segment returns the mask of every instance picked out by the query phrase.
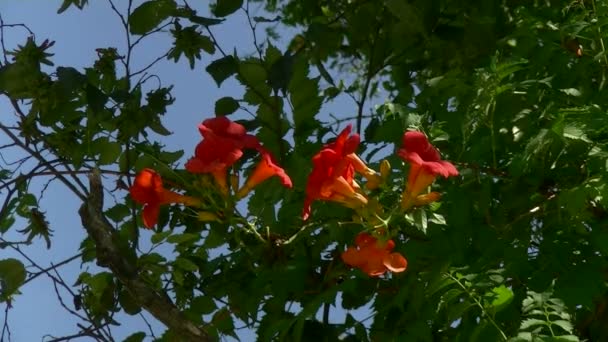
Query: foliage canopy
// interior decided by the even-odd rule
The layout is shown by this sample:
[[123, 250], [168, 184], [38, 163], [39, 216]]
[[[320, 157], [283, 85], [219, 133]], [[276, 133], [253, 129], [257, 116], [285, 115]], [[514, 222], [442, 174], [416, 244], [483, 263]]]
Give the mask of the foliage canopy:
[[[134, 316], [144, 308], [169, 328], [157, 341], [214, 340], [221, 336], [238, 337], [237, 323], [256, 332], [258, 340], [504, 341], [608, 341], [607, 322], [608, 186], [608, 96], [606, 92], [608, 3], [594, 0], [557, 1], [369, 0], [338, 1], [220, 0], [198, 11], [181, 0], [129, 1], [123, 10], [110, 1], [129, 38], [127, 47], [99, 47], [97, 60], [85, 69], [53, 65], [53, 42], [26, 37], [21, 45], [5, 48], [0, 70], [0, 93], [12, 104], [17, 120], [2, 118], [0, 130], [10, 142], [1, 151], [17, 150], [25, 157], [15, 163], [0, 162], [1, 234], [18, 231], [23, 241], [0, 239], [1, 247], [16, 250], [24, 257], [0, 259], [1, 299], [7, 306], [19, 304], [19, 288], [47, 271], [27, 259], [26, 246], [39, 240], [53, 250], [52, 226], [29, 183], [38, 176], [62, 183], [84, 203], [78, 214], [88, 234], [74, 260], [101, 266], [70, 281], [49, 277], [69, 289], [84, 322], [80, 334], [102, 341], [113, 340], [110, 325], [119, 311]], [[167, 151], [161, 137], [172, 134], [162, 124], [175, 99], [170, 85], [150, 86], [148, 73], [165, 60], [187, 60], [190, 69], [208, 71], [218, 87], [233, 77], [243, 86], [243, 94], [221, 97], [206, 113], [229, 118], [252, 134], [290, 177], [291, 190], [275, 178], [260, 184], [238, 204], [217, 185], [217, 177], [184, 171], [184, 161], [194, 155], [196, 142], [181, 151]], [[356, 151], [372, 170], [385, 169], [381, 186], [366, 191], [365, 210], [333, 201], [315, 203], [309, 220], [301, 219], [313, 157], [337, 136], [347, 122], [362, 139]], [[442, 194], [441, 201], [406, 207], [401, 194], [415, 165], [398, 157], [404, 131], [421, 131], [458, 170], [458, 176], [433, 182], [431, 189]], [[363, 231], [390, 235], [396, 252], [407, 259], [407, 270], [373, 277], [344, 263], [341, 256]], [[151, 241], [143, 240], [140, 199], [128, 195], [140, 170], [157, 171], [168, 188], [211, 203], [204, 213], [154, 197], [160, 207]], [[246, 56], [214, 35], [214, 29], [241, 12], [253, 34], [254, 53]], [[149, 66], [135, 71], [131, 64], [134, 46], [159, 34], [171, 35], [173, 44]], [[259, 157], [247, 150], [223, 170], [247, 176], [253, 173]], [[87, 1], [64, 0], [58, 11], [87, 9]], [[352, 100], [336, 117], [325, 110], [334, 101]], [[143, 341], [148, 333], [135, 331], [126, 341]], [[115, 192], [116, 200], [103, 199], [103, 186]], [[367, 310], [367, 319], [356, 319], [351, 310]], [[157, 253], [156, 246], [171, 246], [172, 254]], [[1, 23], [2, 32], [16, 26]], [[282, 49], [279, 37], [290, 43]]]

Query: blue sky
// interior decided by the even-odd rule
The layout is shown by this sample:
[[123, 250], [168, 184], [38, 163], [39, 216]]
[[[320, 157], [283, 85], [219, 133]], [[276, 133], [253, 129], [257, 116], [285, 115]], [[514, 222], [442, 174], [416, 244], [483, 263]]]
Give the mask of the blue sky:
[[[123, 28], [117, 16], [112, 12], [108, 1], [92, 1], [82, 12], [73, 7], [59, 16], [56, 12], [62, 1], [16, 0], [5, 0], [0, 2], [0, 12], [6, 24], [24, 23], [35, 33], [37, 43], [47, 39], [57, 42], [51, 49], [55, 66], [70, 66], [81, 70], [86, 66], [90, 66], [97, 57], [95, 49], [102, 47], [116, 47], [123, 52], [126, 44]], [[169, 150], [185, 150], [186, 157], [192, 153], [195, 145], [201, 138], [196, 127], [204, 118], [213, 116], [214, 101], [224, 96], [242, 97], [242, 89], [233, 78], [225, 81], [220, 90], [204, 70], [205, 66], [218, 56], [203, 56], [202, 62], [198, 62], [195, 70], [191, 70], [184, 58], [177, 64], [172, 61], [163, 61], [152, 71], [160, 77], [164, 85], [174, 85], [173, 94], [177, 99], [163, 119], [164, 125], [175, 134], [162, 140]], [[13, 341], [32, 341], [49, 340], [44, 335], [63, 336], [78, 332], [76, 325], [79, 321], [68, 314], [61, 307], [50, 281], [43, 276], [23, 287], [21, 296], [16, 297], [13, 309], [8, 313]], [[40, 202], [54, 232], [52, 249], [47, 250], [42, 243], [36, 243], [25, 249], [29, 256], [44, 267], [61, 261], [75, 254], [84, 235], [77, 212], [80, 203], [58, 183], [51, 183]], [[226, 51], [238, 50], [241, 56], [254, 52], [250, 30], [242, 11], [229, 17], [223, 24], [214, 27], [214, 32]], [[158, 56], [163, 54], [172, 42], [168, 34], [161, 33], [150, 38], [134, 51], [134, 70], [146, 65]], [[123, 315], [117, 319], [122, 325], [113, 329], [117, 341], [138, 330], [149, 331], [140, 317]], [[20, 28], [5, 29], [5, 44], [9, 50], [24, 42], [28, 33]], [[73, 284], [78, 274], [83, 271], [78, 260], [60, 269], [68, 284]], [[348, 116], [357, 110], [351, 101], [339, 100], [329, 106], [324, 106], [324, 112], [345, 110]], [[12, 114], [12, 109], [4, 98], [0, 98], [0, 112], [5, 117]], [[165, 328], [146, 314], [156, 335]], [[47, 180], [38, 178], [33, 184], [34, 188], [41, 189]], [[209, 14], [206, 2], [198, 10], [201, 15]], [[18, 153], [6, 153], [2, 156], [8, 159], [19, 158]], [[6, 248], [3, 252], [3, 258], [15, 255]], [[149, 232], [142, 232], [141, 241], [149, 240]], [[9, 234], [3, 238], [17, 240], [20, 236]], [[65, 299], [67, 306], [72, 307], [72, 299], [68, 295]], [[244, 340], [251, 340], [251, 333], [244, 332]], [[126, 1], [115, 0], [116, 5], [124, 6]], [[0, 135], [0, 145], [6, 143], [6, 137]], [[344, 313], [340, 312], [334, 319], [342, 319]], [[91, 267], [91, 272], [98, 271]], [[360, 317], [365, 317], [364, 311]]]
[[[0, 12], [6, 24], [24, 23], [35, 33], [37, 43], [47, 39], [54, 40], [56, 45], [51, 49], [55, 66], [70, 66], [81, 70], [86, 66], [90, 66], [97, 57], [95, 49], [101, 47], [116, 47], [123, 51], [126, 44], [124, 32], [118, 17], [113, 13], [107, 1], [93, 1], [82, 11], [72, 8], [60, 15], [56, 13], [61, 1], [13, 1], [0, 1]], [[215, 100], [227, 94], [240, 93], [240, 88], [234, 80], [228, 80], [219, 90], [203, 68], [215, 57], [206, 56], [192, 71], [183, 59], [177, 64], [172, 61], [162, 61], [154, 71], [166, 85], [174, 85], [173, 93], [177, 99], [162, 122], [174, 134], [163, 140], [169, 150], [185, 149], [187, 156], [201, 138], [196, 127], [203, 118], [212, 116]], [[43, 276], [23, 287], [21, 296], [16, 297], [13, 309], [8, 313], [13, 341], [41, 341], [46, 334], [60, 336], [77, 333], [76, 320], [61, 308], [51, 282]], [[51, 183], [40, 203], [54, 231], [52, 248], [48, 250], [39, 242], [25, 249], [29, 256], [44, 267], [70, 257], [77, 251], [84, 234], [76, 212], [81, 203], [58, 183]], [[135, 50], [134, 69], [146, 65], [164, 52], [172, 44], [168, 34], [157, 34]], [[227, 20], [226, 24], [217, 26], [215, 32], [220, 40], [226, 43], [228, 50], [251, 40], [241, 34], [246, 29], [242, 14], [236, 14]], [[114, 329], [115, 336], [118, 340], [137, 330], [148, 330], [142, 318], [125, 316], [117, 320], [123, 325]], [[28, 34], [21, 28], [5, 29], [5, 44], [9, 50], [24, 42]], [[77, 261], [62, 268], [61, 274], [68, 284], [73, 284], [81, 270]], [[11, 108], [3, 98], [0, 106], [3, 116], [13, 113]], [[147, 316], [157, 334], [165, 328]], [[46, 180], [41, 179], [33, 183], [39, 189]], [[72, 307], [72, 298], [66, 295], [65, 300], [67, 306]], [[143, 231], [141, 240], [147, 240], [150, 235]], [[4, 238], [18, 240], [19, 236], [13, 235]], [[4, 144], [6, 137], [1, 136], [0, 144]], [[4, 154], [5, 159], [17, 158]], [[118, 6], [127, 2], [115, 1]], [[4, 250], [5, 254], [10, 254], [10, 250]]]

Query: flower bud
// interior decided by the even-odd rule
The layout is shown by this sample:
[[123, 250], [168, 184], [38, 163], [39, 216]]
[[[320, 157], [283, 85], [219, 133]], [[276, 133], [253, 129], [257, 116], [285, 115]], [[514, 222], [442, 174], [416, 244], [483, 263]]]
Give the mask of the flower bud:
[[391, 170], [391, 166], [388, 160], [385, 159], [384, 161], [383, 159], [380, 165], [380, 172], [382, 179], [386, 179], [390, 174]]
[[198, 212], [197, 216], [198, 220], [204, 222], [208, 222], [219, 221], [219, 219], [217, 215], [211, 212], [203, 211], [199, 212]]

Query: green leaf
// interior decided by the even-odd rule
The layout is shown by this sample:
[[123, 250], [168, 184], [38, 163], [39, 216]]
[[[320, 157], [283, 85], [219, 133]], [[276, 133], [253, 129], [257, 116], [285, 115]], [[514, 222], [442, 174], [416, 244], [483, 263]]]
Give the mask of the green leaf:
[[215, 106], [215, 112], [216, 116], [223, 116], [231, 114], [238, 110], [240, 106], [238, 101], [231, 97], [223, 97], [216, 101]]
[[566, 320], [557, 320], [551, 322], [552, 325], [556, 325], [563, 329], [565, 331], [569, 333], [572, 333], [573, 329], [573, 327], [572, 323]]
[[213, 8], [212, 7], [212, 12], [215, 16], [220, 17], [224, 17], [229, 15], [237, 11], [243, 4], [243, 0], [217, 0], [217, 2]]
[[226, 308], [222, 308], [222, 309], [215, 313], [210, 323], [219, 331], [226, 334], [230, 333], [234, 334], [234, 322], [231, 314]]
[[193, 15], [187, 18], [191, 21], [191, 22], [205, 26], [211, 26], [216, 25], [221, 23], [226, 19], [211, 18], [203, 17], [199, 16]]
[[426, 234], [428, 226], [428, 222], [427, 217], [426, 210], [420, 208], [415, 210], [412, 214], [413, 222], [416, 228]]
[[18, 291], [18, 288], [25, 282], [26, 278], [26, 271], [24, 266], [19, 260], [12, 258], [0, 260], [0, 279], [2, 283], [1, 291], [2, 291], [0, 300], [5, 301], [11, 296]]
[[170, 231], [166, 231], [162, 232], [156, 233], [151, 236], [151, 241], [153, 244], [157, 244], [165, 240], [172, 232]]
[[139, 332], [132, 334], [123, 340], [123, 342], [143, 342], [146, 336], [147, 335], [143, 332]]
[[66, 10], [72, 5], [75, 5], [78, 9], [82, 9], [88, 2], [88, 0], [64, 0], [57, 12], [59, 14], [63, 13]]
[[236, 58], [232, 56], [226, 56], [216, 60], [211, 63], [207, 66], [206, 70], [212, 77], [215, 81], [217, 83], [218, 87], [221, 86], [222, 82], [231, 76], [237, 73], [238, 69], [238, 64]]
[[209, 296], [197, 296], [192, 300], [190, 309], [200, 315], [204, 315], [212, 313], [217, 307], [217, 306], [213, 299]]
[[539, 325], [543, 326], [547, 324], [547, 322], [543, 320], [531, 318], [523, 320], [520, 326], [520, 329], [523, 330], [527, 329], [531, 327], [539, 326]]
[[570, 124], [563, 127], [563, 136], [570, 139], [577, 140], [581, 140], [588, 143], [592, 143], [586, 135], [585, 131], [581, 128]]
[[183, 234], [172, 235], [167, 238], [167, 242], [171, 243], [180, 244], [188, 242], [192, 242], [200, 239], [200, 235], [197, 234], [185, 233]]
[[118, 298], [120, 305], [125, 312], [130, 315], [135, 315], [141, 312], [141, 308], [137, 303], [133, 296], [125, 289], [124, 288], [118, 293]]
[[102, 111], [105, 107], [105, 105], [109, 97], [105, 94], [98, 88], [88, 83], [86, 84], [85, 91], [85, 95], [87, 103], [89, 107], [94, 113], [98, 113]]
[[450, 277], [443, 273], [442, 273], [434, 279], [429, 285], [427, 289], [427, 294], [432, 295], [444, 288], [452, 285], [456, 282]]
[[4, 233], [6, 232], [12, 227], [16, 220], [14, 216], [5, 216], [7, 217], [2, 217], [0, 221], [0, 233]]
[[173, 59], [176, 63], [183, 55], [188, 59], [191, 70], [195, 65], [195, 61], [201, 59], [201, 51], [204, 51], [212, 55], [215, 51], [215, 46], [211, 38], [200, 33], [198, 26], [191, 26], [183, 28], [178, 22], [175, 22], [174, 27], [171, 31], [172, 34], [175, 39], [173, 47], [168, 55], [167, 59]]
[[249, 60], [242, 61], [239, 65], [239, 80], [244, 86], [249, 87], [254, 89], [258, 89], [263, 86], [265, 86], [265, 82], [267, 81], [267, 72], [264, 66], [258, 60], [254, 59], [247, 59]]
[[574, 335], [564, 335], [560, 336], [557, 336], [549, 340], [552, 342], [579, 342], [580, 340], [578, 336]]
[[217, 229], [211, 229], [205, 239], [204, 246], [209, 249], [216, 248], [222, 245], [226, 242], [226, 238], [225, 234], [223, 234], [217, 231]]
[[86, 76], [82, 74], [72, 67], [58, 67], [56, 70], [57, 79], [62, 88], [67, 92], [71, 92], [80, 88], [87, 82]]
[[174, 264], [182, 270], [194, 272], [198, 270], [198, 266], [194, 263], [191, 261], [187, 259], [182, 257], [178, 257], [175, 261]]
[[156, 133], [163, 136], [167, 136], [172, 134], [172, 132], [167, 129], [161, 122], [160, 119], [156, 118], [158, 119], [153, 120], [149, 123], [149, 127]]
[[0, 91], [6, 92], [13, 98], [20, 99], [30, 97], [32, 90], [39, 81], [42, 74], [33, 66], [14, 63], [9, 63], [0, 67]]
[[560, 91], [566, 94], [571, 96], [578, 97], [582, 95], [581, 91], [575, 88], [568, 88], [566, 89], [560, 89]]
[[118, 159], [122, 152], [122, 147], [120, 143], [112, 141], [109, 141], [107, 137], [103, 137], [96, 140], [93, 144], [94, 148], [99, 154], [99, 159], [98, 161], [100, 165], [106, 165], [115, 163], [117, 159]]
[[319, 77], [311, 79], [307, 77], [308, 71], [308, 66], [302, 63], [297, 63], [295, 69], [294, 74], [289, 85], [290, 99], [293, 105], [293, 117], [296, 133], [304, 136], [318, 125], [315, 117], [320, 110], [323, 98], [319, 94]]
[[182, 150], [172, 152], [166, 151], [161, 152], [159, 156], [159, 159], [164, 162], [164, 163], [171, 164], [177, 161], [184, 155], [184, 151]]
[[493, 298], [491, 302], [491, 306], [495, 308], [496, 312], [498, 312], [502, 310], [510, 304], [513, 299], [514, 295], [511, 289], [508, 288], [504, 285], [500, 285], [499, 287], [495, 287], [492, 291]]
[[142, 35], [154, 29], [163, 21], [171, 16], [176, 9], [176, 3], [172, 0], [153, 0], [145, 2], [135, 9], [133, 11], [129, 17], [129, 28], [131, 34]]
[[424, 25], [423, 18], [424, 17], [417, 8], [416, 6], [405, 1], [395, 0], [389, 0], [387, 3], [387, 8], [398, 18], [405, 24], [410, 31], [424, 33], [426, 32]]
[[130, 214], [130, 209], [127, 205], [120, 203], [119, 203], [105, 211], [106, 216], [110, 219], [115, 222], [120, 222], [126, 217]]
[[[275, 92], [282, 91], [280, 92], [285, 93], [292, 79], [293, 73], [293, 67], [295, 58], [289, 52], [284, 55], [280, 55], [279, 50], [275, 50], [280, 57], [272, 63], [272, 65], [269, 71], [268, 80], [270, 85]], [[265, 62], [269, 62], [269, 57], [272, 58], [272, 53], [275, 48], [273, 46], [269, 46], [266, 53]]]

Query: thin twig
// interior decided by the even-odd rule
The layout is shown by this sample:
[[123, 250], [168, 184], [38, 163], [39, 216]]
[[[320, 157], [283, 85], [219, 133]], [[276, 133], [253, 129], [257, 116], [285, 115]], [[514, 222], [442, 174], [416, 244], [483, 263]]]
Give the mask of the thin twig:
[[11, 307], [10, 302], [6, 302], [4, 321], [3, 325], [2, 332], [0, 339], [0, 341], [4, 341], [5, 339], [5, 333], [6, 333], [8, 341], [12, 340], [11, 339], [11, 335], [10, 328], [8, 322], [9, 311]]
[[481, 310], [483, 314], [487, 317], [490, 322], [498, 331], [503, 341], [507, 341], [509, 339], [500, 327], [496, 322], [487, 312], [482, 304], [478, 299], [478, 298], [471, 294], [465, 286], [455, 277], [451, 274], [446, 272], [445, 274], [450, 278], [456, 282], [462, 289], [474, 302]]
[[48, 272], [52, 270], [56, 270], [56, 269], [73, 261], [81, 257], [83, 253], [79, 253], [75, 255], [60, 262], [56, 264], [52, 264], [48, 267], [40, 270], [39, 272], [34, 273], [22, 284], [26, 284], [35, 279], [39, 276]]

